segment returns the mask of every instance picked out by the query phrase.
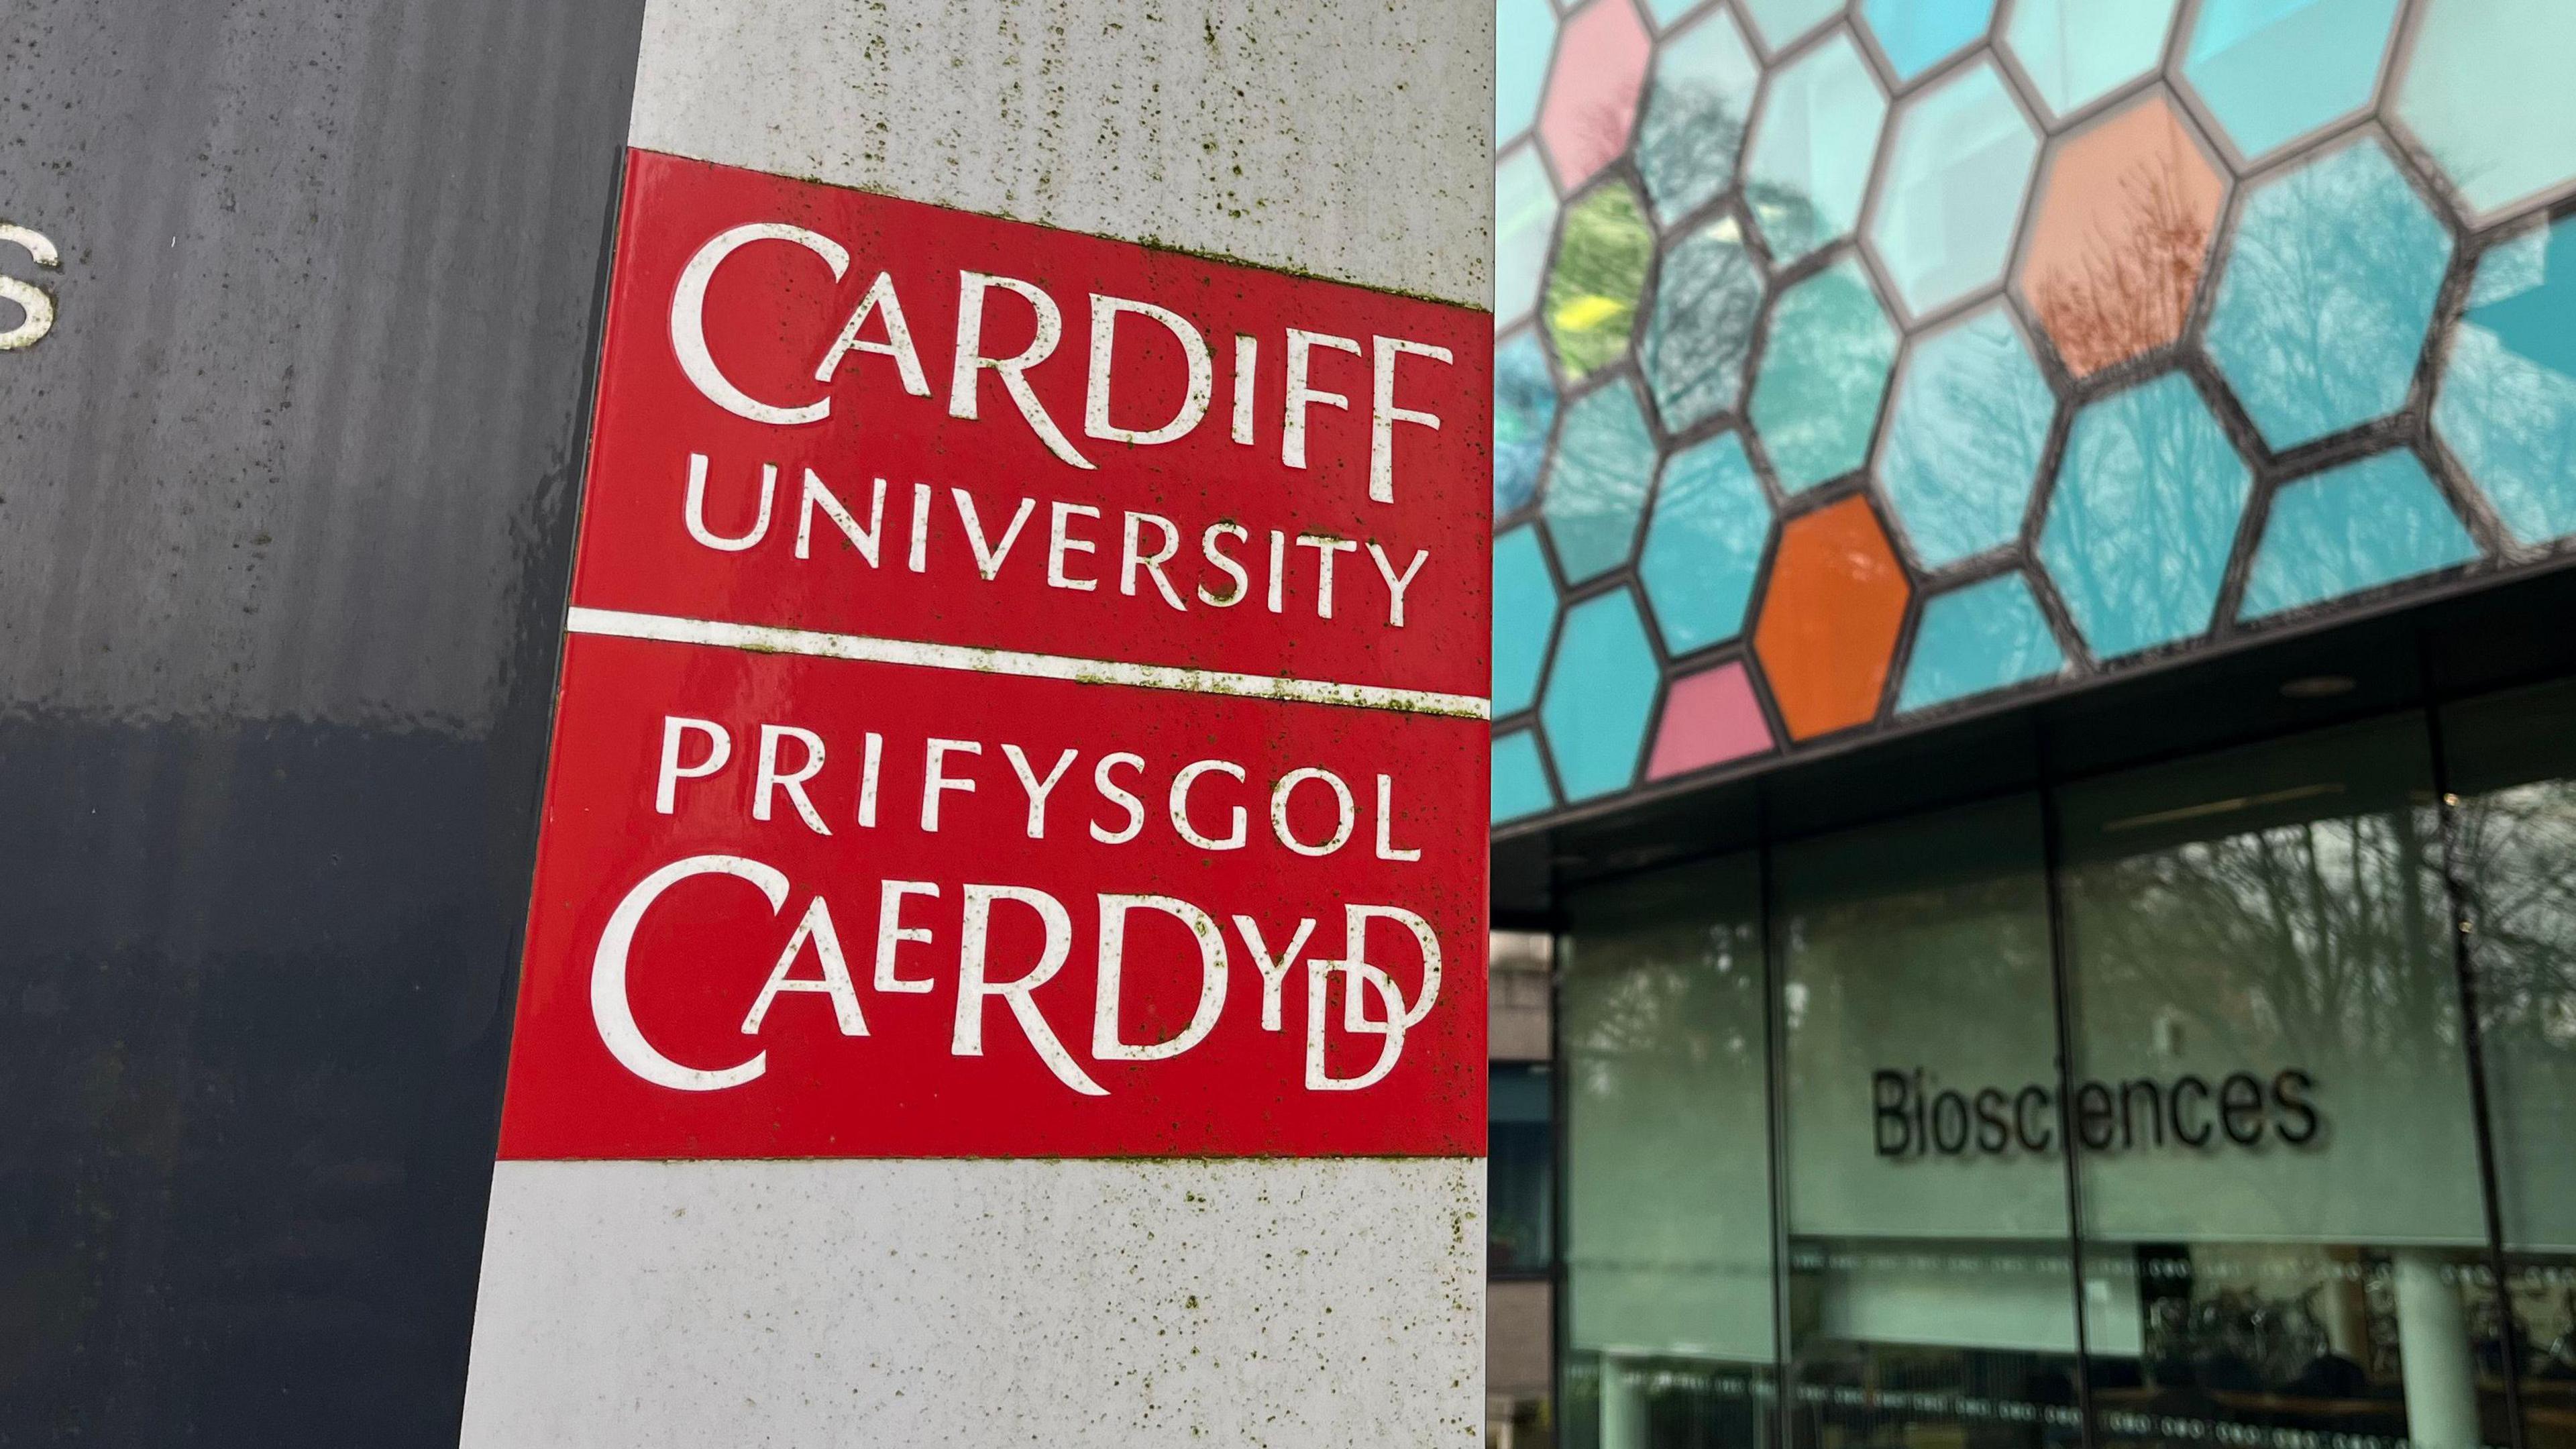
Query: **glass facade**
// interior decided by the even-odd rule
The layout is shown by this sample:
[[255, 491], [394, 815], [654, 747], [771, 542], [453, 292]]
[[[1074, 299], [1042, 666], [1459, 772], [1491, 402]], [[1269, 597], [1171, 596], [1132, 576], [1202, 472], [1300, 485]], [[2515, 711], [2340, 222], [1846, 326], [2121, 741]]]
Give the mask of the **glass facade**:
[[1564, 895], [1556, 964], [1563, 1148], [1558, 1443], [1590, 1449], [1986, 1449], [2244, 1444], [2269, 1449], [2555, 1449], [2576, 1444], [2576, 681], [2341, 725], [1592, 884]]

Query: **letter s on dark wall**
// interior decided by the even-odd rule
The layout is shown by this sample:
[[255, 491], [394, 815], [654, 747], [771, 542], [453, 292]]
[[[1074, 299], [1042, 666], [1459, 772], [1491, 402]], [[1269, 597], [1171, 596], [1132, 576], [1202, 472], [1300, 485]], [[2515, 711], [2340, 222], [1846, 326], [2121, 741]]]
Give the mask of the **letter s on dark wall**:
[[2320, 1117], [2307, 1096], [2316, 1085], [2308, 1072], [2293, 1068], [2278, 1073], [2272, 1081], [2271, 1090], [2278, 1118], [2277, 1129], [2283, 1141], [2292, 1145], [2305, 1145], [2316, 1138], [2320, 1129]]

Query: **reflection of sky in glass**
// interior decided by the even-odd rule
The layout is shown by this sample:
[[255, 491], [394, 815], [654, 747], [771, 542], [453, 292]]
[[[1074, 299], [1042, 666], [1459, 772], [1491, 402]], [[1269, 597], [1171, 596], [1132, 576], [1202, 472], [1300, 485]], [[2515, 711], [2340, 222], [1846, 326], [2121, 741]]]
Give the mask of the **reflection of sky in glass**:
[[2426, 7], [2394, 110], [2431, 153], [2474, 211], [2492, 213], [2576, 178], [2576, 85], [2569, 84], [2568, 57], [2576, 54], [2576, 7], [2563, 0], [2450, 0]]
[[1527, 708], [1533, 703], [1556, 600], [1535, 527], [1519, 526], [1496, 537], [1493, 558], [1493, 712], [1498, 718]]
[[1528, 129], [1534, 122], [1554, 40], [1556, 21], [1548, 0], [1496, 0], [1496, 88], [1495, 135], [1497, 142], [1507, 140]]
[[2184, 58], [2183, 72], [2244, 155], [2256, 158], [2369, 103], [2399, 0], [2204, 0]]
[[1546, 322], [1570, 383], [1619, 358], [1626, 350], [1653, 249], [1653, 238], [1628, 187], [1612, 182], [1578, 201], [1566, 212], [1562, 242], [1546, 294]]
[[1872, 71], [1847, 33], [1839, 33], [1781, 70], [1771, 81], [1746, 164], [1746, 198], [1762, 236], [1777, 261], [1786, 264], [1849, 232], [1856, 224], [1887, 102]]
[[2529, 231], [2492, 249], [2481, 259], [2467, 310], [2452, 340], [2434, 415], [2436, 429], [2518, 540], [2528, 543], [2576, 532], [2576, 223], [2565, 222]]
[[1909, 81], [1984, 35], [1994, 9], [1994, 0], [1863, 0], [1860, 11], [1901, 82]]
[[1624, 562], [1628, 557], [1657, 459], [1632, 385], [1622, 378], [1569, 405], [1541, 510], [1569, 584], [1578, 584]]
[[2478, 549], [2413, 454], [2402, 449], [2383, 453], [2285, 484], [2274, 496], [2248, 580], [2241, 615], [2254, 618], [2314, 603], [2462, 563], [2477, 557]]
[[1739, 634], [1767, 538], [1771, 509], [1737, 434], [1727, 433], [1675, 454], [1665, 465], [1638, 570], [1668, 650], [1676, 655], [1719, 642]]
[[1995, 282], [2002, 275], [2039, 141], [1988, 59], [1949, 77], [1910, 102], [1898, 120], [1881, 201], [1871, 226], [1871, 239], [1909, 311], [1919, 316]]
[[1741, 388], [1743, 367], [1761, 301], [1763, 280], [1733, 217], [1720, 217], [1677, 245], [1665, 259], [1644, 347], [1644, 361], [1656, 403], [1667, 429], [1679, 431], [1734, 407]]
[[2018, 534], [2056, 403], [2017, 329], [1998, 303], [1917, 342], [1898, 387], [1879, 470], [1882, 485], [1925, 567], [1937, 568], [2009, 542]]
[[1540, 714], [1568, 799], [1582, 799], [1625, 788], [1634, 776], [1658, 684], [1658, 667], [1630, 593], [1620, 589], [1569, 608]]
[[1657, 213], [1667, 224], [1697, 210], [1734, 183], [1737, 157], [1761, 69], [1730, 16], [1720, 8], [1665, 41], [1657, 61], [1636, 148], [1636, 160]]
[[2048, 109], [2061, 116], [2084, 106], [2153, 68], [2160, 59], [2178, 0], [2015, 0], [2004, 37]]
[[2039, 542], [2039, 553], [2080, 631], [2097, 656], [2113, 657], [2198, 634], [2208, 628], [2249, 486], [2250, 474], [2187, 379], [2169, 374], [2090, 405], [2077, 415]]
[[1495, 290], [1497, 327], [1509, 327], [1526, 317], [1536, 303], [1557, 213], [1556, 197], [1535, 147], [1524, 146], [1503, 159], [1496, 167], [1496, 245]]
[[1495, 362], [1494, 463], [1494, 515], [1498, 518], [1527, 504], [1535, 494], [1547, 437], [1555, 415], [1557, 401], [1544, 356], [1534, 332], [1523, 332], [1497, 348]]
[[1743, 11], [1752, 24], [1757, 35], [1768, 48], [1776, 52], [1810, 32], [1843, 8], [1843, 0], [1740, 0]]
[[2008, 573], [1936, 596], [1926, 601], [1898, 702], [1899, 711], [1911, 711], [1999, 689], [2056, 672], [2064, 666], [2064, 656], [2020, 573]]
[[2246, 200], [2208, 331], [2207, 348], [2271, 446], [2284, 449], [2395, 410], [2405, 401], [2452, 246], [2449, 233], [2414, 193], [2381, 146], [2366, 140], [2329, 154], [2255, 190]]
[[1784, 293], [1774, 312], [1749, 411], [1782, 488], [1794, 493], [1857, 468], [1863, 463], [1896, 350], [1897, 337], [1856, 260], [1848, 257]]

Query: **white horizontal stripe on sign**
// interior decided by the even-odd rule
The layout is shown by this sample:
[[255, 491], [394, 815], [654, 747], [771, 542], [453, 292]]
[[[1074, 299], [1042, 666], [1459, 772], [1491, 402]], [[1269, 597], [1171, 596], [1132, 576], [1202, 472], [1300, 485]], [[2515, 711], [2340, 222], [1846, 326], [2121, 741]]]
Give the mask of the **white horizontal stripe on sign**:
[[1484, 720], [1490, 717], [1490, 702], [1483, 697], [881, 638], [579, 607], [569, 609], [569, 632], [777, 653], [1089, 683], [1114, 684], [1224, 696], [1378, 709]]

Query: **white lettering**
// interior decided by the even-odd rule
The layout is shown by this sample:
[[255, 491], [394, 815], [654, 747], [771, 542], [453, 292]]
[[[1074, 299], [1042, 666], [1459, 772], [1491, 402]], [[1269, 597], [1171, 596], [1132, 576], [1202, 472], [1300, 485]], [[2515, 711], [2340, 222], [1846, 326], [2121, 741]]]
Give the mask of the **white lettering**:
[[952, 487], [951, 493], [965, 529], [982, 578], [989, 583], [995, 578], [1036, 506], [1035, 498], [1023, 497], [999, 544], [988, 549], [974, 501], [965, 489]]
[[[1173, 312], [1153, 304], [1093, 293], [1086, 402], [1085, 431], [1090, 437], [1142, 445], [1161, 444], [1185, 436], [1205, 416], [1213, 394], [1212, 364], [1204, 339], [1192, 324]], [[1145, 317], [1161, 325], [1181, 344], [1187, 361], [1187, 393], [1173, 418], [1158, 428], [1143, 430], [1119, 429], [1109, 421], [1116, 319], [1123, 312]]]
[[1353, 339], [1292, 328], [1287, 330], [1287, 376], [1282, 461], [1288, 467], [1303, 469], [1307, 466], [1306, 432], [1309, 406], [1319, 404], [1346, 409], [1350, 403], [1347, 395], [1314, 389], [1309, 386], [1311, 351], [1317, 346], [1361, 356], [1361, 346]]
[[[959, 984], [950, 1051], [956, 1056], [982, 1056], [984, 1004], [989, 997], [1004, 998], [1027, 1039], [1059, 1081], [1083, 1095], [1106, 1095], [1065, 1050], [1033, 1000], [1034, 991], [1058, 974], [1069, 954], [1072, 923], [1063, 905], [1044, 891], [1009, 886], [968, 884], [964, 887]], [[1004, 900], [1017, 902], [1037, 912], [1045, 933], [1040, 960], [1018, 979], [998, 983], [988, 980], [987, 962], [992, 904]]]
[[1419, 861], [1422, 855], [1420, 848], [1396, 848], [1392, 842], [1392, 820], [1394, 812], [1392, 801], [1392, 781], [1389, 775], [1379, 773], [1376, 777], [1376, 857], [1382, 860], [1402, 862]]
[[709, 462], [707, 455], [693, 452], [690, 456], [684, 511], [684, 522], [691, 537], [703, 546], [724, 552], [738, 552], [750, 549], [762, 541], [770, 522], [778, 471], [776, 464], [763, 464], [757, 520], [747, 535], [730, 537], [714, 534], [707, 527], [704, 516]]
[[1406, 591], [1427, 560], [1428, 549], [1417, 550], [1409, 565], [1400, 576], [1394, 570], [1389, 557], [1377, 542], [1372, 541], [1366, 546], [1389, 590], [1389, 627], [1404, 627], [1404, 602]]
[[[0, 276], [0, 299], [16, 304], [25, 314], [16, 325], [0, 333], [0, 352], [31, 347], [48, 335], [57, 317], [52, 295], [39, 287], [12, 277]], [[0, 240], [25, 250], [36, 266], [58, 270], [61, 259], [56, 245], [45, 235], [13, 224], [0, 223]]]
[[[818, 894], [812, 901], [741, 1026], [742, 1035], [755, 1035], [776, 997], [783, 992], [818, 992], [830, 995], [838, 1030], [842, 1036], [863, 1036], [868, 1034], [855, 988], [851, 980], [841, 946], [824, 898]], [[788, 974], [802, 947], [810, 939], [814, 943], [821, 974], [818, 979], [791, 978]]]
[[[820, 736], [801, 728], [764, 724], [761, 728], [760, 746], [752, 811], [753, 819], [765, 822], [772, 818], [773, 791], [783, 788], [800, 817], [814, 833], [827, 836], [831, 833], [806, 793], [803, 784], [822, 769], [826, 750]], [[805, 752], [802, 765], [791, 773], [781, 774], [778, 769], [778, 746], [785, 739], [795, 739]]]
[[952, 790], [971, 793], [977, 788], [972, 777], [949, 777], [942, 772], [946, 756], [952, 752], [979, 756], [983, 748], [979, 742], [937, 738], [927, 740], [920, 828], [925, 832], [936, 832], [939, 828], [941, 797], [943, 792]]
[[872, 984], [879, 993], [926, 994], [935, 988], [931, 979], [900, 978], [897, 974], [897, 952], [901, 942], [931, 944], [933, 934], [927, 927], [905, 927], [900, 920], [903, 901], [910, 896], [938, 897], [941, 888], [935, 883], [888, 879], [881, 881], [879, 921], [875, 948]]
[[[731, 747], [730, 735], [715, 722], [666, 715], [655, 797], [657, 813], [674, 814], [677, 780], [703, 778], [722, 768], [729, 758]], [[683, 737], [692, 732], [704, 734], [709, 740], [709, 754], [697, 766], [681, 766], [680, 759]]]
[[737, 249], [754, 241], [775, 240], [797, 243], [825, 259], [836, 282], [845, 275], [850, 257], [840, 244], [809, 230], [780, 223], [754, 223], [728, 229], [704, 244], [685, 266], [673, 295], [670, 323], [671, 341], [685, 375], [710, 401], [743, 418], [787, 427], [818, 422], [830, 414], [830, 398], [799, 406], [773, 406], [749, 397], [726, 378], [712, 358], [706, 341], [704, 312], [706, 292], [716, 269]]
[[1065, 749], [1042, 781], [1037, 777], [1025, 755], [1017, 745], [1005, 743], [1001, 748], [1021, 783], [1029, 801], [1025, 835], [1031, 839], [1043, 839], [1046, 802], [1053, 790], [1077, 757], [1078, 751], [1070, 747]]
[[1258, 348], [1257, 340], [1253, 336], [1237, 334], [1234, 339], [1234, 358], [1231, 439], [1236, 444], [1250, 446], [1254, 441], [1254, 411]]
[[[903, 388], [913, 396], [930, 397], [930, 390], [889, 273], [880, 271], [813, 375], [816, 382], [831, 382], [845, 357], [853, 350], [891, 357], [896, 362]], [[880, 314], [889, 340], [883, 343], [859, 340], [860, 327], [873, 310]]]
[[1398, 421], [1438, 430], [1442, 422], [1435, 414], [1398, 407], [1394, 402], [1396, 362], [1401, 355], [1411, 354], [1449, 365], [1454, 359], [1450, 349], [1384, 336], [1373, 336], [1373, 386], [1371, 426], [1370, 498], [1377, 502], [1392, 502], [1392, 427]]
[[[1355, 828], [1356, 810], [1354, 798], [1345, 782], [1328, 770], [1309, 767], [1292, 771], [1279, 779], [1271, 793], [1270, 812], [1275, 836], [1292, 851], [1310, 857], [1330, 856], [1347, 843]], [[1320, 845], [1309, 845], [1298, 839], [1290, 827], [1288, 819], [1289, 802], [1296, 788], [1309, 781], [1320, 781], [1328, 786], [1336, 797], [1338, 814], [1335, 831], [1328, 841]]]
[[811, 527], [815, 509], [820, 507], [872, 569], [878, 565], [887, 484], [884, 478], [874, 478], [869, 525], [862, 531], [853, 517], [811, 468], [804, 470], [795, 556], [800, 559], [810, 558]]
[[[1092, 1055], [1099, 1060], [1148, 1061], [1176, 1058], [1204, 1040], [1217, 1024], [1226, 995], [1228, 958], [1221, 932], [1215, 919], [1193, 904], [1166, 896], [1101, 894], [1099, 898], [1100, 922]], [[1127, 914], [1138, 908], [1156, 910], [1172, 916], [1192, 930], [1202, 958], [1201, 990], [1191, 1020], [1180, 1032], [1162, 1043], [1132, 1045], [1122, 1041], [1119, 1034], [1120, 992]]]
[[[1130, 511], [1125, 514], [1124, 540], [1121, 569], [1121, 593], [1132, 597], [1137, 591], [1137, 574], [1140, 566], [1152, 579], [1158, 591], [1174, 610], [1186, 611], [1186, 605], [1163, 573], [1163, 566], [1180, 548], [1179, 532], [1170, 520], [1154, 514]], [[1140, 552], [1141, 525], [1151, 524], [1161, 534], [1161, 544], [1152, 554]]]
[[1111, 780], [1110, 772], [1113, 767], [1123, 765], [1141, 771], [1145, 762], [1141, 756], [1126, 752], [1116, 752], [1104, 756], [1095, 764], [1094, 777], [1095, 788], [1104, 801], [1118, 805], [1129, 817], [1126, 826], [1114, 831], [1104, 829], [1095, 819], [1089, 826], [1091, 836], [1102, 843], [1123, 844], [1133, 840], [1141, 833], [1145, 818], [1145, 811], [1140, 798]]
[[1250, 916], [1236, 915], [1231, 919], [1245, 940], [1263, 984], [1262, 1030], [1277, 1032], [1282, 1028], [1282, 997], [1285, 980], [1318, 924], [1314, 918], [1301, 918], [1285, 950], [1273, 959], [1255, 921]]
[[614, 909], [595, 953], [590, 984], [590, 999], [595, 1025], [605, 1046], [619, 1063], [646, 1082], [682, 1091], [716, 1091], [749, 1082], [765, 1072], [765, 1050], [730, 1068], [707, 1070], [691, 1069], [661, 1054], [645, 1038], [635, 1020], [626, 992], [628, 960], [634, 936], [646, 912], [665, 891], [682, 880], [702, 874], [727, 874], [753, 883], [768, 899], [774, 914], [784, 907], [790, 886], [785, 875], [771, 866], [729, 854], [692, 856], [662, 867], [637, 884]]
[[[979, 372], [989, 367], [1001, 377], [1006, 391], [1026, 422], [1056, 457], [1078, 468], [1091, 469], [1095, 466], [1076, 452], [1045, 410], [1024, 374], [1052, 354], [1062, 337], [1061, 312], [1052, 298], [1037, 286], [1017, 279], [961, 270], [958, 321], [949, 406], [950, 416], [971, 421], [977, 418]], [[1028, 348], [1011, 358], [988, 358], [981, 354], [981, 334], [986, 293], [995, 286], [1028, 300], [1036, 315], [1036, 333]]]
[[1318, 579], [1317, 612], [1319, 618], [1328, 619], [1333, 618], [1333, 592], [1335, 572], [1335, 555], [1340, 552], [1356, 551], [1359, 545], [1353, 541], [1315, 534], [1300, 534], [1296, 541], [1299, 545], [1315, 549], [1318, 556]]
[[1222, 521], [1208, 526], [1202, 536], [1202, 554], [1208, 561], [1232, 580], [1232, 590], [1222, 598], [1209, 594], [1204, 582], [1197, 587], [1197, 596], [1203, 604], [1220, 608], [1230, 607], [1240, 602], [1249, 591], [1249, 577], [1241, 564], [1222, 550], [1217, 541], [1220, 535], [1230, 535], [1239, 541], [1248, 539], [1248, 531], [1240, 524]]
[[1069, 518], [1079, 515], [1097, 520], [1101, 515], [1099, 508], [1057, 501], [1051, 508], [1051, 530], [1047, 580], [1050, 586], [1088, 592], [1098, 587], [1098, 579], [1074, 579], [1065, 572], [1066, 555], [1073, 552], [1096, 553], [1096, 542], [1070, 537], [1068, 530]]
[[1194, 827], [1188, 814], [1188, 796], [1195, 782], [1206, 773], [1222, 773], [1240, 782], [1247, 778], [1243, 767], [1226, 761], [1210, 759], [1193, 762], [1177, 772], [1171, 785], [1168, 802], [1170, 818], [1176, 830], [1189, 844], [1203, 850], [1216, 851], [1244, 848], [1248, 838], [1247, 813], [1241, 805], [1231, 807], [1229, 834], [1220, 839], [1203, 836]]

